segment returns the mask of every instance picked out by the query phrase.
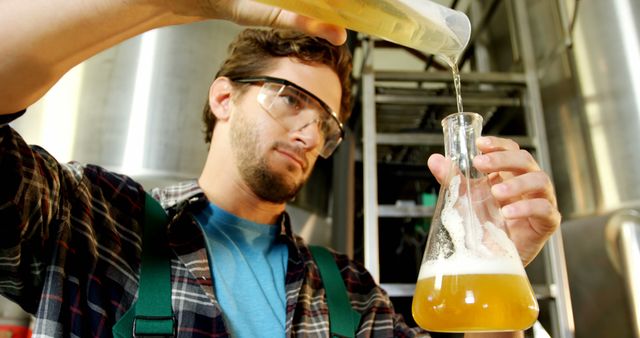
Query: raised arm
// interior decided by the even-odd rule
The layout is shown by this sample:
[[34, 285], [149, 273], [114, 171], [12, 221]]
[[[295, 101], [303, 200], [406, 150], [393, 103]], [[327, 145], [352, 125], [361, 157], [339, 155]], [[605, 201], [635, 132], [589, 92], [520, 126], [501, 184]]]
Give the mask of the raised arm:
[[133, 36], [158, 27], [192, 22], [207, 19], [224, 19], [242, 24], [294, 28], [323, 37], [335, 43], [343, 43], [347, 34], [344, 30], [268, 6], [245, 0], [234, 1], [224, 0], [92, 0], [80, 1], [58, 0], [1, 0], [0, 5], [0, 64], [0, 114], [14, 113], [25, 108], [40, 98], [63, 75], [71, 68], [97, 53]]

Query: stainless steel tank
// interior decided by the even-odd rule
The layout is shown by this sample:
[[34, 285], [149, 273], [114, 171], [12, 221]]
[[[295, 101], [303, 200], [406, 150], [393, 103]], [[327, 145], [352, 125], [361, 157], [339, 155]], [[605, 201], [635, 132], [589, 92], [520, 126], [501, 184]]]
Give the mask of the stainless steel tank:
[[[639, 277], [629, 274], [630, 269], [614, 269], [620, 262], [611, 259], [607, 253], [617, 249], [605, 237], [605, 230], [616, 214], [632, 212], [640, 206], [640, 154], [637, 150], [640, 140], [640, 2], [633, 0], [585, 0], [579, 1], [548, 0], [530, 2], [530, 16], [535, 32], [533, 39], [535, 43], [548, 140], [550, 145], [551, 164], [560, 207], [564, 220], [562, 227], [576, 328], [576, 338], [603, 337], [639, 337], [637, 301], [637, 287], [628, 281]], [[634, 244], [633, 255], [624, 256], [637, 258], [639, 237], [636, 233], [624, 238]], [[637, 267], [640, 262], [626, 264]]]
[[60, 161], [76, 160], [81, 162], [98, 164], [123, 173], [161, 184], [164, 177], [167, 181], [189, 177], [197, 177], [204, 163], [207, 148], [203, 140], [201, 111], [207, 97], [208, 89], [217, 69], [226, 55], [226, 46], [242, 28], [226, 22], [213, 21], [181, 26], [175, 26], [154, 30], [126, 41], [91, 58], [71, 71], [42, 99], [28, 110], [27, 115], [12, 124], [30, 143], [41, 144]]
[[[624, 207], [640, 206], [640, 153], [636, 150], [640, 142], [640, 24], [640, 2], [631, 0], [614, 0], [610, 1], [584, 0], [559, 4], [567, 13], [554, 23], [551, 16], [538, 15], [531, 18], [541, 26], [540, 31], [555, 29], [562, 34], [534, 36], [539, 46], [540, 71], [548, 133], [550, 141], [552, 165], [561, 209], [566, 219], [605, 214]], [[572, 13], [577, 13], [571, 32]], [[578, 8], [574, 11], [573, 3], [577, 3]]]

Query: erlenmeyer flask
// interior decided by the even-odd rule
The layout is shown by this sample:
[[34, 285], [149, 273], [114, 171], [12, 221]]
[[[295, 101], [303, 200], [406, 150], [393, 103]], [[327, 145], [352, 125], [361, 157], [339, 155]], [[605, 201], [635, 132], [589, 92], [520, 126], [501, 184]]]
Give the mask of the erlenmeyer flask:
[[442, 122], [445, 139], [445, 155], [450, 161], [450, 171], [441, 188], [420, 270], [412, 307], [413, 316], [419, 326], [429, 331], [442, 332], [470, 332], [511, 331], [526, 329], [534, 323], [538, 315], [538, 305], [515, 246], [509, 238], [498, 204], [491, 194], [487, 176], [475, 169], [471, 161], [479, 153], [475, 143], [481, 132], [483, 118], [475, 113], [457, 113], [448, 116]]

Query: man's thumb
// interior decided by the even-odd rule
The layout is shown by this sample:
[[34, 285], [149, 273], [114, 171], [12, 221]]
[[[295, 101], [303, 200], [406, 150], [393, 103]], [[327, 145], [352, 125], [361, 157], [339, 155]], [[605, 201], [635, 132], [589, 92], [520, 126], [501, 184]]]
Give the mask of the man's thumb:
[[313, 36], [317, 36], [326, 40], [335, 45], [342, 45], [346, 40], [347, 34], [344, 28], [301, 15], [295, 15], [293, 27]]
[[444, 157], [443, 155], [439, 154], [432, 154], [428, 159], [427, 164], [429, 169], [439, 183], [442, 184], [446, 178], [449, 168], [449, 160]]

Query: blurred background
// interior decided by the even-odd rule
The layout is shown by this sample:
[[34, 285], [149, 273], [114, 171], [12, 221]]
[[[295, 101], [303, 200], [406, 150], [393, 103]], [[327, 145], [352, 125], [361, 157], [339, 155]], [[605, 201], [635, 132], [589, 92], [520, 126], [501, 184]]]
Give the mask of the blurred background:
[[[640, 143], [640, 1], [630, 0], [484, 0], [439, 0], [441, 4], [466, 12], [472, 21], [472, 38], [460, 61], [464, 110], [477, 112], [484, 116], [483, 134], [510, 137], [532, 152], [554, 181], [563, 218], [561, 229], [527, 270], [542, 310], [537, 324], [525, 334], [537, 337], [640, 337], [639, 296], [640, 156], [637, 150]], [[396, 308], [413, 324], [409, 307], [439, 187], [425, 166], [429, 154], [444, 151], [440, 119], [456, 110], [450, 71], [440, 59], [351, 31], [348, 43], [354, 54], [354, 104], [346, 139], [332, 159], [320, 161], [309, 183], [289, 207], [296, 231], [310, 242], [330, 246], [362, 261], [393, 298]], [[206, 155], [201, 115], [209, 85], [226, 54], [226, 46], [242, 28], [226, 22], [207, 22], [153, 30], [96, 55], [69, 72], [45, 97], [28, 109], [28, 114], [11, 124], [29, 143], [41, 145], [62, 162], [73, 160], [100, 165], [135, 177], [148, 189], [198, 177]], [[4, 299], [0, 304], [0, 331], [18, 338], [20, 327], [29, 327], [30, 317]]]

